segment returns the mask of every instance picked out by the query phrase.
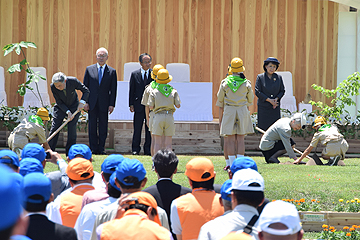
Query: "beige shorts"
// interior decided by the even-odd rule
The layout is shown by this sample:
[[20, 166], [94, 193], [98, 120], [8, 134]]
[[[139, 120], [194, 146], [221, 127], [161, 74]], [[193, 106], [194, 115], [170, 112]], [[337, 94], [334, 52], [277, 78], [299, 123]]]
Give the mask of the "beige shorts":
[[236, 107], [238, 106], [230, 106], [226, 105], [225, 107], [224, 105], [224, 110], [220, 130], [220, 134], [221, 136], [232, 135], [244, 135], [254, 133], [254, 131], [250, 116], [250, 112], [246, 106]]
[[23, 149], [25, 145], [29, 143], [29, 141], [27, 137], [19, 134], [15, 135], [16, 134], [10, 134], [8, 138], [8, 143], [10, 150], [14, 151], [20, 158], [22, 150]]
[[158, 114], [154, 114], [152, 125], [152, 133], [153, 135], [166, 136], [173, 136], [175, 133], [175, 129], [174, 118], [172, 113], [156, 113]]
[[149, 123], [148, 127], [151, 134], [152, 134], [152, 130], [153, 126], [152, 128], [153, 121], [154, 113], [153, 111], [150, 111], [149, 116], [149, 121], [148, 125]]
[[322, 154], [326, 156], [333, 157], [339, 155], [341, 155], [341, 159], [343, 159], [345, 158], [345, 154], [349, 147], [349, 146], [346, 140], [344, 139], [342, 139], [342, 140], [334, 142], [331, 142], [331, 141], [326, 144], [326, 146], [323, 150]]

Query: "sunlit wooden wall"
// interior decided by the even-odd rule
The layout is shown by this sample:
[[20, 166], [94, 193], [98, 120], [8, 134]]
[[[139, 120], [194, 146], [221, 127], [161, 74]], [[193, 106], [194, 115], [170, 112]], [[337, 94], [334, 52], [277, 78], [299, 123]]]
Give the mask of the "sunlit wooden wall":
[[[137, 60], [140, 53], [149, 52], [153, 58], [153, 64], [160, 63], [164, 65], [171, 62], [181, 62], [190, 64], [192, 82], [213, 82], [213, 116], [218, 117], [218, 110], [215, 104], [219, 84], [226, 74], [227, 66], [233, 57], [238, 56], [242, 58], [246, 67], [245, 74], [255, 86], [256, 75], [262, 72], [263, 60], [270, 56], [276, 56], [281, 62], [279, 70], [293, 72], [294, 92], [297, 102], [302, 101], [314, 82], [328, 88], [336, 88], [336, 75], [338, 19], [338, 4], [327, 0], [0, 0], [0, 39], [1, 47], [9, 43], [25, 40], [35, 42], [39, 48], [27, 50], [26, 53], [31, 66], [45, 66], [49, 83], [54, 72], [63, 71], [65, 74], [75, 76], [82, 81], [86, 66], [95, 63], [95, 50], [102, 46], [109, 50], [108, 64], [117, 69], [118, 81], [122, 80], [124, 63]], [[8, 106], [22, 105], [23, 99], [16, 94], [17, 86], [25, 80], [24, 74], [16, 73], [12, 75], [5, 73]], [[20, 59], [13, 52], [10, 56], [0, 57], [0, 65], [6, 69]], [[312, 90], [312, 99], [325, 101], [324, 98]], [[256, 112], [256, 102], [250, 109]]]

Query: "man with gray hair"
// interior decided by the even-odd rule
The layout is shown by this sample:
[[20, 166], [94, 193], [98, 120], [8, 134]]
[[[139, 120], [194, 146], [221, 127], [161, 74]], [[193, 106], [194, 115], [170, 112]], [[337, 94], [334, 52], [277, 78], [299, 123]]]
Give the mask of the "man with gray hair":
[[296, 143], [290, 138], [292, 129], [295, 130], [299, 130], [305, 127], [306, 121], [304, 114], [300, 113], [296, 113], [290, 118], [282, 118], [278, 120], [272, 125], [268, 128], [262, 137], [260, 143], [259, 147], [263, 154], [267, 163], [280, 163], [277, 157], [279, 157], [287, 152], [287, 153], [291, 159], [298, 160], [294, 152], [293, 147]]
[[116, 70], [108, 65], [106, 63], [109, 57], [107, 49], [101, 47], [96, 52], [96, 59], [97, 63], [89, 66], [87, 66], [84, 76], [83, 82], [85, 86], [89, 88], [90, 92], [89, 100], [84, 108], [88, 113], [89, 121], [88, 119], [89, 139], [89, 146], [93, 154], [99, 154], [103, 155], [106, 154], [105, 149], [105, 144], [107, 136], [108, 126], [108, 117], [113, 111], [115, 106], [117, 90], [117, 77]]
[[[68, 135], [66, 147], [66, 155], [68, 155], [68, 152], [71, 146], [76, 143], [76, 126], [80, 113], [80, 112], [75, 115], [73, 113], [77, 110], [83, 109], [89, 97], [89, 89], [75, 77], [70, 77], [61, 72], [58, 72], [53, 75], [52, 79], [51, 90], [55, 99], [56, 103], [54, 107], [52, 124], [50, 132], [50, 135], [58, 129], [62, 124], [65, 117], [71, 120], [67, 125], [68, 129]], [[56, 147], [58, 138], [58, 133], [48, 142], [50, 147], [54, 152]], [[76, 90], [80, 90], [82, 93], [82, 97], [79, 103], [78, 96]]]

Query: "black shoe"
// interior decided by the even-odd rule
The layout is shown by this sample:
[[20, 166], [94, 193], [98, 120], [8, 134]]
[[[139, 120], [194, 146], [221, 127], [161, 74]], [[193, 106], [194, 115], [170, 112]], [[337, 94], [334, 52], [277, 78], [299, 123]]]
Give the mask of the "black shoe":
[[144, 155], [149, 156], [151, 156], [151, 153], [144, 153]]
[[139, 152], [135, 151], [134, 152], [133, 150], [132, 155], [139, 155]]
[[95, 151], [92, 151], [92, 155], [99, 155], [99, 152]]
[[108, 154], [104, 151], [102, 151], [97, 154], [101, 155], [106, 155]]

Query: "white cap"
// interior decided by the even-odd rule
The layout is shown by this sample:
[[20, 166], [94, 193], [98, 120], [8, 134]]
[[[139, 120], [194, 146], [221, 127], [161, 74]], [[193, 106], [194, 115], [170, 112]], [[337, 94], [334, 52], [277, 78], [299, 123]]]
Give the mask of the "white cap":
[[232, 185], [231, 190], [253, 191], [264, 191], [265, 186], [263, 177], [256, 171], [252, 169], [248, 168], [250, 169], [242, 169], [237, 171], [233, 176], [232, 181]]
[[307, 122], [306, 117], [304, 113], [295, 113], [291, 119], [300, 119], [301, 127], [304, 128]]
[[[278, 201], [267, 203], [260, 215], [259, 222], [259, 226], [261, 230], [270, 234], [275, 235], [291, 235], [296, 233], [300, 231], [302, 227], [301, 227], [299, 215], [295, 205], [290, 203], [279, 200]], [[280, 223], [285, 225], [288, 229], [275, 229], [268, 226], [274, 223]]]

